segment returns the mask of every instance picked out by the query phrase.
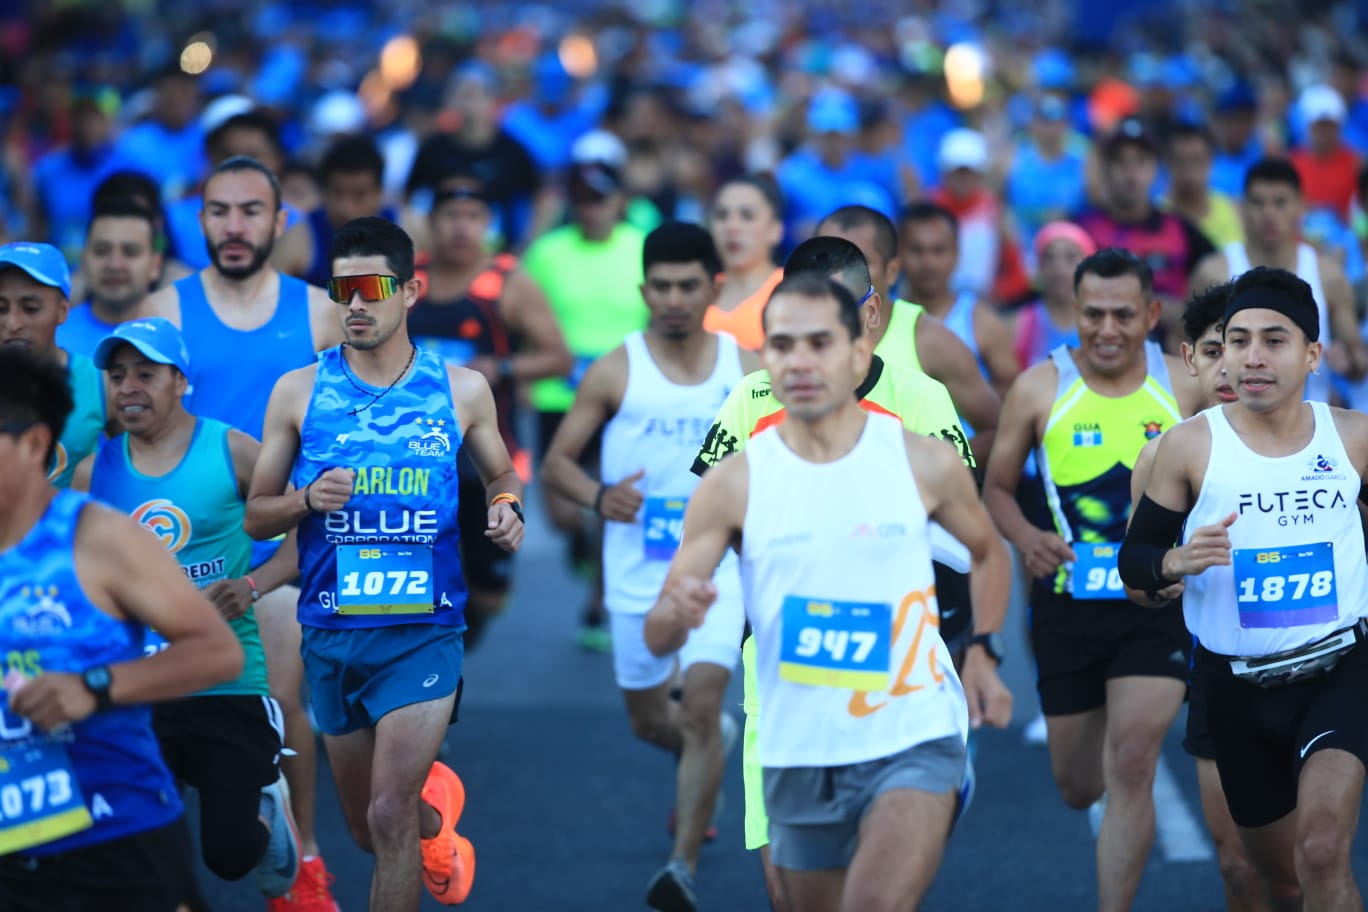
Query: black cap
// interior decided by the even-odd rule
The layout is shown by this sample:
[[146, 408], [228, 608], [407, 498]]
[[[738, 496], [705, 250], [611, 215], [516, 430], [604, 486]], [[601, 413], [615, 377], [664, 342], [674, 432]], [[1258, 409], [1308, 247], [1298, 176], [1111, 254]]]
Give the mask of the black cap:
[[1104, 142], [1102, 150], [1104, 156], [1109, 158], [1113, 156], [1125, 145], [1130, 144], [1137, 145], [1150, 154], [1158, 156], [1158, 143], [1140, 118], [1128, 117], [1122, 120]]

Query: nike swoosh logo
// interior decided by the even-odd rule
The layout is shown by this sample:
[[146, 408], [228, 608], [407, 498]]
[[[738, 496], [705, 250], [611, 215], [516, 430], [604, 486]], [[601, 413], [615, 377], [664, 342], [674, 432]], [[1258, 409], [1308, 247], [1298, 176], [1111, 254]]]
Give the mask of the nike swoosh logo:
[[1300, 751], [1300, 758], [1303, 759], [1306, 757], [1308, 752], [1315, 743], [1328, 735], [1332, 734], [1336, 730], [1329, 730], [1318, 735], [1311, 739]]

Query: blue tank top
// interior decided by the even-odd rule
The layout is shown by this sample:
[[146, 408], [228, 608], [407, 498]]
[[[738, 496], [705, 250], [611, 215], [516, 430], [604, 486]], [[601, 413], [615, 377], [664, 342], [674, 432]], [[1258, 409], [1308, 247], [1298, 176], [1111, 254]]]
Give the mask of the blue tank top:
[[114, 331], [117, 325], [104, 322], [94, 314], [89, 302], [70, 308], [67, 318], [56, 330], [56, 343], [67, 351], [88, 358], [93, 358], [99, 342]]
[[[153, 477], [139, 471], [133, 466], [127, 433], [103, 443], [98, 453], [91, 475], [90, 494], [131, 516], [158, 538], [177, 560], [189, 581], [201, 590], [220, 580], [241, 578], [250, 572], [254, 541], [243, 530], [245, 504], [239, 488], [228, 439], [231, 428], [222, 422], [200, 418], [181, 462], [167, 474]], [[265, 695], [269, 693], [263, 649], [253, 607], [243, 615], [228, 622], [242, 645], [246, 656], [243, 672], [236, 680], [202, 691], [200, 695], [223, 694]], [[159, 644], [164, 642], [156, 632], [151, 635]]]
[[190, 355], [192, 392], [186, 407], [194, 414], [223, 421], [260, 441], [269, 396], [278, 378], [288, 371], [307, 365], [315, 360], [306, 283], [281, 274], [278, 304], [272, 317], [260, 327], [246, 332], [224, 325], [209, 304], [199, 272], [175, 282], [181, 308], [181, 328]]
[[[423, 622], [463, 628], [466, 592], [459, 551], [457, 455], [462, 441], [443, 358], [436, 352], [418, 348], [410, 374], [386, 393], [363, 382], [346, 366], [341, 346], [320, 353], [313, 391], [300, 434], [300, 448], [290, 480], [301, 489], [331, 467], [346, 467], [356, 472], [352, 500], [341, 510], [308, 516], [297, 526], [301, 588], [298, 617], [303, 625], [328, 628], [364, 628]], [[358, 397], [357, 386], [369, 393]]]
[[[11, 783], [25, 789], [21, 821], [36, 825], [41, 845], [27, 846], [6, 829], [15, 821], [7, 807], [0, 825], [0, 838], [8, 848], [34, 855], [50, 855], [164, 826], [182, 814], [182, 805], [151, 728], [151, 709], [147, 706], [119, 707], [95, 714], [58, 732], [45, 734], [8, 710], [7, 695], [0, 726], [0, 794]], [[17, 545], [0, 553], [0, 653], [6, 657], [7, 670], [17, 670], [31, 677], [39, 673], [79, 673], [93, 666], [134, 660], [142, 656], [146, 630], [138, 621], [119, 621], [93, 605], [83, 591], [74, 568], [74, 543], [81, 511], [92, 499], [84, 493], [58, 492], [39, 521]], [[31, 802], [34, 792], [21, 785], [36, 775], [44, 782], [42, 809], [34, 813]], [[71, 779], [82, 800], [61, 800]], [[87, 827], [71, 833], [73, 816], [91, 822]], [[44, 840], [42, 830], [69, 835]]]
[[48, 478], [61, 489], [69, 486], [77, 466], [97, 449], [108, 421], [106, 406], [104, 376], [91, 359], [68, 351], [68, 379], [74, 402], [74, 409], [68, 417], [62, 434], [54, 451]]
[[1010, 211], [1018, 224], [1023, 243], [1028, 249], [1037, 232], [1050, 221], [1066, 218], [1086, 205], [1085, 152], [1070, 148], [1058, 159], [1049, 162], [1043, 158], [1033, 143], [1024, 143], [1019, 147], [1005, 184], [1004, 197]]
[[974, 314], [977, 303], [977, 297], [970, 291], [961, 291], [943, 321], [947, 328], [963, 341], [973, 354], [984, 377], [991, 382], [991, 376], [978, 346], [974, 324]]

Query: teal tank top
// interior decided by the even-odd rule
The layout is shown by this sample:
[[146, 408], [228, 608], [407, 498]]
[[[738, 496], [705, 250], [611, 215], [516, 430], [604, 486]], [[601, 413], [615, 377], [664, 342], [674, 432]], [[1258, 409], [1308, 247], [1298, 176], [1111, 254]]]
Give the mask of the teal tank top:
[[54, 452], [49, 478], [56, 487], [65, 488], [70, 486], [76, 467], [99, 446], [107, 420], [104, 380], [102, 373], [89, 358], [68, 351], [68, 378], [74, 401], [74, 407]]
[[[242, 530], [246, 504], [240, 495], [228, 441], [229, 426], [213, 419], [198, 418], [189, 446], [179, 464], [167, 474], [155, 478], [138, 471], [132, 463], [127, 433], [106, 442], [100, 447], [92, 473], [90, 493], [132, 517], [154, 534], [175, 557], [188, 579], [202, 589], [220, 580], [240, 578], [249, 572], [253, 540]], [[265, 659], [253, 608], [241, 617], [229, 622], [245, 653], [244, 671], [236, 680], [202, 692], [208, 694], [268, 695]], [[151, 652], [165, 643], [156, 635], [149, 636]]]

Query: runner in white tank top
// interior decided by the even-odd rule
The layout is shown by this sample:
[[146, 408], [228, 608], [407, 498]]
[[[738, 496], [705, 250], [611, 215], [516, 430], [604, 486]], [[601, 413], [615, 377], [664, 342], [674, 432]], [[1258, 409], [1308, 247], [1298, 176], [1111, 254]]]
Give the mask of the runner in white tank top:
[[[724, 752], [735, 741], [739, 725], [721, 709], [726, 686], [739, 658], [744, 623], [738, 566], [734, 559], [719, 567], [715, 580], [722, 597], [714, 617], [667, 655], [649, 653], [642, 635], [646, 613], [655, 602], [679, 543], [686, 508], [699, 480], [689, 469], [727, 392], [758, 362], [729, 336], [703, 331], [704, 312], [716, 297], [721, 266], [710, 235], [697, 225], [669, 224], [655, 230], [645, 240], [643, 295], [652, 317], [649, 330], [632, 335], [589, 368], [549, 448], [542, 474], [548, 488], [603, 514], [605, 603], [611, 620], [615, 674], [637, 737], [679, 755], [678, 793], [693, 799], [677, 810], [673, 856], [648, 887], [647, 903], [652, 909], [693, 909], [694, 879], [700, 846], [708, 832], [721, 781]], [[602, 485], [577, 465], [582, 450], [602, 427]], [[683, 677], [682, 700], [671, 700], [677, 669]]]
[[[974, 602], [995, 608], [1005, 605], [1010, 574], [1007, 553], [978, 499], [972, 477], [951, 446], [905, 432], [896, 418], [866, 414], [852, 394], [868, 369], [871, 347], [860, 331], [858, 303], [848, 289], [817, 273], [801, 273], [781, 281], [767, 307], [764, 358], [787, 418], [752, 438], [745, 451], [727, 458], [704, 476], [689, 506], [682, 542], [659, 600], [648, 617], [644, 635], [653, 653], [666, 656], [707, 623], [720, 592], [710, 578], [729, 550], [740, 550], [745, 607], [757, 641], [762, 717], [760, 738], [771, 855], [796, 909], [871, 908], [876, 897], [898, 896], [913, 906], [919, 904], [939, 863], [964, 767], [968, 727], [985, 721], [1002, 727], [1010, 719], [1010, 698], [989, 663], [967, 663], [962, 685], [939, 634], [927, 525], [932, 517], [969, 548]], [[845, 870], [862, 854], [882, 857], [894, 851], [905, 863], [868, 866], [859, 881], [845, 879]]]
[[1240, 212], [1245, 241], [1232, 243], [1206, 257], [1195, 269], [1189, 286], [1196, 292], [1238, 277], [1257, 265], [1293, 271], [1310, 286], [1318, 307], [1319, 339], [1325, 350], [1324, 362], [1317, 372], [1306, 380], [1306, 399], [1329, 402], [1332, 392], [1331, 373], [1349, 383], [1349, 392], [1363, 388], [1364, 371], [1368, 368], [1368, 350], [1364, 347], [1354, 309], [1353, 292], [1340, 264], [1332, 257], [1319, 255], [1313, 247], [1300, 240], [1302, 219], [1305, 211], [1300, 175], [1286, 159], [1266, 159], [1252, 165], [1246, 174]]
[[1231, 814], [1257, 867], [1281, 902], [1303, 896], [1306, 909], [1360, 907], [1349, 860], [1368, 759], [1368, 649], [1360, 645], [1368, 630], [1368, 576], [1357, 504], [1368, 469], [1368, 416], [1303, 400], [1305, 378], [1320, 360], [1318, 308], [1307, 283], [1285, 270], [1256, 269], [1237, 280], [1225, 317], [1225, 368], [1239, 402], [1210, 409], [1165, 433], [1121, 553], [1120, 571], [1127, 586], [1150, 593], [1182, 580], [1185, 620], [1200, 643], [1194, 666], [1206, 686], [1211, 745]]

